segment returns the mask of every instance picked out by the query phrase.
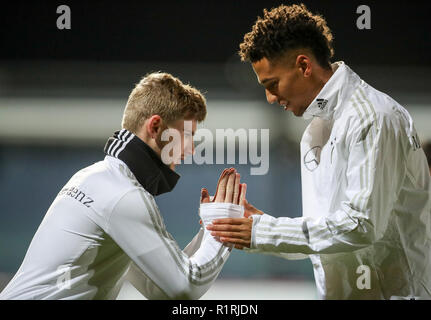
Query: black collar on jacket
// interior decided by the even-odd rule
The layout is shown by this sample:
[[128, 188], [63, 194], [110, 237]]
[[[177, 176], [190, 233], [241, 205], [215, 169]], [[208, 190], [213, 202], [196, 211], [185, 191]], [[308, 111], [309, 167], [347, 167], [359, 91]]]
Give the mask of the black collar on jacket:
[[140, 184], [150, 193], [155, 196], [172, 191], [180, 177], [180, 176], [163, 163], [159, 156], [144, 142], [130, 131], [124, 129], [115, 132], [113, 136], [109, 138], [104, 148], [105, 154], [115, 157], [123, 161], [133, 173]]

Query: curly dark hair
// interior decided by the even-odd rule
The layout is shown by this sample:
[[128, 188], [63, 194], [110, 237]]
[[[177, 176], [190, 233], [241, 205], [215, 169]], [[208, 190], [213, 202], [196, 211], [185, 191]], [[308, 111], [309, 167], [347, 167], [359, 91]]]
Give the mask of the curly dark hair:
[[330, 60], [335, 52], [332, 46], [333, 36], [323, 17], [319, 15], [314, 15], [308, 10], [304, 4], [287, 6], [282, 5], [269, 11], [263, 9], [263, 18], [259, 17], [255, 23], [251, 32], [245, 34], [243, 43], [240, 44], [239, 54], [242, 61], [253, 62], [260, 61], [264, 56], [268, 59], [273, 59], [283, 56], [288, 50], [302, 48], [306, 48], [310, 49], [320, 65], [325, 68], [330, 68]]

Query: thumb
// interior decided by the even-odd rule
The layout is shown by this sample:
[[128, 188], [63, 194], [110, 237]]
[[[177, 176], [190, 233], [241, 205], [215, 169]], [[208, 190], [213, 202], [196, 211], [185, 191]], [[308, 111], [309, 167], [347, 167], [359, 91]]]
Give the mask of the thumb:
[[240, 204], [242, 206], [243, 206], [245, 209], [248, 204], [249, 204], [247, 200], [245, 198], [243, 199], [242, 200]]
[[252, 211], [253, 206], [244, 198], [241, 203], [241, 204], [244, 208], [244, 217], [248, 218], [250, 216], [253, 214], [253, 209]]
[[244, 217], [248, 217], [252, 215], [257, 214], [262, 215], [263, 213], [262, 211], [256, 208], [246, 200], [244, 199], [243, 203], [244, 207]]
[[202, 188], [201, 190], [201, 194], [200, 203], [208, 203], [210, 202], [210, 198], [208, 190], [206, 188]]

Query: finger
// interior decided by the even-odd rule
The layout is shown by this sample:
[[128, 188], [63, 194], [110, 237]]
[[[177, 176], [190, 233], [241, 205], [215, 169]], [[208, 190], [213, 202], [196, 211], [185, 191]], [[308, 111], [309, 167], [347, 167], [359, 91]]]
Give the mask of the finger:
[[265, 214], [262, 211], [256, 208], [248, 202], [246, 202], [244, 208], [244, 216], [246, 217], [250, 217], [248, 216], [256, 214], [260, 215]]
[[234, 184], [235, 180], [236, 173], [234, 169], [230, 174], [228, 180], [226, 188], [226, 192], [224, 202], [227, 203], [232, 203], [233, 201]]
[[215, 237], [226, 238], [230, 238], [247, 240], [250, 239], [250, 234], [248, 233], [236, 232], [232, 232], [215, 231], [211, 232], [211, 235]]
[[224, 176], [225, 176], [228, 169], [226, 168], [225, 168], [220, 175], [217, 185], [215, 195], [214, 193], [213, 200], [215, 200], [216, 199], [220, 183]]
[[244, 246], [238, 244], [234, 244], [226, 242], [223, 243], [222, 241], [222, 245], [225, 246], [229, 248], [233, 248], [241, 250], [245, 249], [244, 248]]
[[256, 214], [256, 210], [252, 210], [255, 209], [245, 198], [243, 203], [244, 209], [244, 217], [248, 218], [249, 217], [254, 214]]
[[224, 202], [226, 192], [226, 188], [229, 176], [229, 170], [227, 170], [221, 176], [219, 180], [216, 192], [215, 202]]
[[201, 218], [199, 222], [200, 224], [201, 225], [202, 225], [202, 221]]
[[239, 196], [240, 190], [239, 192], [240, 180], [240, 175], [241, 174], [237, 173], [235, 175], [234, 185], [233, 200], [234, 205], [235, 204], [239, 204]]
[[244, 212], [244, 217], [247, 218], [248, 218], [254, 214], [254, 213], [250, 211], [245, 209]]
[[221, 242], [225, 243], [229, 243], [235, 245], [240, 245], [246, 247], [250, 247], [250, 241], [241, 239], [225, 237], [221, 237], [220, 240]]
[[228, 224], [226, 225], [209, 225], [206, 227], [208, 230], [215, 231], [242, 231], [245, 229], [240, 225], [232, 225]]
[[201, 196], [200, 203], [208, 203], [210, 202], [210, 198], [208, 190], [206, 188], [202, 188], [204, 189], [201, 189]]
[[219, 225], [226, 224], [235, 225], [248, 224], [250, 223], [250, 219], [246, 218], [223, 218], [221, 219], [216, 219], [212, 221], [213, 226], [214, 225], [218, 224]]
[[247, 203], [246, 198], [247, 186], [244, 182], [242, 185], [241, 183], [241, 190], [239, 200], [239, 204], [243, 206]]

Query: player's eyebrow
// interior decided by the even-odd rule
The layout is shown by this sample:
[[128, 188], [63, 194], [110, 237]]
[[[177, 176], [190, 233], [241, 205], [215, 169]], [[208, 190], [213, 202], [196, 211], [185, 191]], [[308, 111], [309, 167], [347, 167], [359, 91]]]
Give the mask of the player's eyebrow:
[[272, 78], [266, 78], [258, 82], [262, 85], [266, 85], [264, 84], [268, 82], [277, 79], [274, 77]]

